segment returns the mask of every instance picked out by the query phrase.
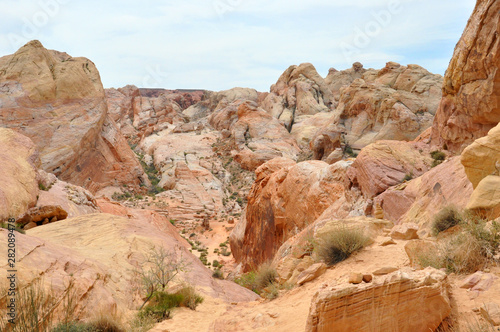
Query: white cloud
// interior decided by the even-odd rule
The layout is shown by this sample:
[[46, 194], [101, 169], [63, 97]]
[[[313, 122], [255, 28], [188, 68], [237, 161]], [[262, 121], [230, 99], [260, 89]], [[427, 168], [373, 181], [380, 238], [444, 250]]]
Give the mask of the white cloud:
[[[373, 14], [388, 10], [390, 3], [398, 0], [255, 0], [210, 0], [162, 1], [148, 0], [140, 2], [131, 0], [113, 1], [37, 0], [0, 0], [0, 25], [4, 33], [0, 37], [0, 54], [11, 54], [20, 46], [10, 43], [9, 34], [20, 36], [20, 43], [35, 38], [41, 40], [46, 47], [67, 52], [74, 56], [86, 56], [97, 64], [105, 87], [133, 84], [140, 86], [146, 83], [169, 88], [202, 88], [218, 90], [239, 86], [253, 87], [266, 92], [289, 65], [310, 62], [325, 76], [329, 67], [342, 69], [350, 66], [353, 61], [361, 61], [367, 66], [381, 66], [388, 61], [399, 61], [406, 63], [429, 64], [430, 69], [442, 74], [475, 4], [474, 0], [442, 0], [438, 2], [429, 0], [400, 0], [400, 12], [391, 15], [389, 24], [381, 24]], [[23, 36], [27, 21], [33, 23], [34, 15], [47, 12], [42, 5], [55, 1], [61, 2], [55, 14], [28, 36]], [[370, 32], [369, 42], [361, 45], [354, 44], [358, 30]], [[356, 46], [356, 51], [351, 59], [342, 52], [342, 43]], [[158, 71], [160, 79], [151, 80], [151, 67]]]

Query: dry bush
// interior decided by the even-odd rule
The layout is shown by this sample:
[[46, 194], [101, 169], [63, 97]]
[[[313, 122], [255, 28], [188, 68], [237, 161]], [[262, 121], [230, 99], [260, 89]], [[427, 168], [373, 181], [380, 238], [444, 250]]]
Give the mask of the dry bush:
[[436, 235], [446, 230], [463, 222], [464, 218], [462, 214], [456, 207], [452, 206], [447, 206], [441, 210], [434, 216], [432, 224], [432, 229], [434, 234]]
[[319, 257], [325, 261], [329, 265], [334, 265], [346, 259], [355, 252], [365, 247], [368, 243], [369, 239], [360, 228], [350, 228], [344, 225], [336, 227], [338, 228], [331, 232], [320, 241], [318, 243], [316, 249]]

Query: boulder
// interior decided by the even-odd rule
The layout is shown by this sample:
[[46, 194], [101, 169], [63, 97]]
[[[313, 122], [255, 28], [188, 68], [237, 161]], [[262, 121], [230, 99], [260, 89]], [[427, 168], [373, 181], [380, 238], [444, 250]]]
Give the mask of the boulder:
[[397, 225], [392, 229], [390, 235], [392, 239], [407, 240], [411, 240], [418, 239], [419, 237], [417, 233], [419, 229], [419, 225], [412, 223], [404, 223], [406, 224]]
[[0, 58], [0, 89], [5, 92], [0, 95], [0, 122], [4, 127], [15, 128], [21, 133], [31, 138], [40, 152], [41, 168], [65, 180], [84, 187], [94, 192], [113, 183], [126, 183], [131, 186], [138, 186], [147, 180], [134, 154], [112, 120], [107, 114], [106, 98], [99, 74], [95, 66], [90, 60], [83, 58], [74, 58], [65, 53], [45, 49], [39, 41], [31, 41], [21, 48], [14, 54]]
[[362, 149], [348, 173], [352, 181], [358, 184], [362, 192], [366, 198], [371, 198], [383, 192], [390, 187], [395, 185], [401, 183], [406, 176], [412, 177], [417, 177], [428, 171], [431, 167], [432, 159], [429, 153], [428, 146], [422, 143], [403, 142], [395, 141], [379, 141]]
[[466, 207], [468, 209], [474, 211], [481, 214], [485, 216], [489, 219], [495, 219], [500, 217], [500, 176], [496, 175], [489, 175], [482, 180], [474, 190]]
[[500, 175], [500, 124], [499, 124], [488, 132], [487, 136], [480, 138], [475, 141], [462, 152], [461, 161], [465, 169], [467, 176], [475, 188], [477, 187], [481, 180], [490, 175]]
[[333, 287], [325, 287], [319, 290], [313, 297], [306, 326], [306, 331], [315, 332], [327, 331], [331, 332], [352, 331], [411, 331], [420, 332], [436, 330], [443, 320], [451, 314], [451, 302], [447, 291], [448, 283], [445, 272], [429, 268], [424, 270], [410, 273], [395, 272], [369, 283], [363, 283], [358, 285], [344, 284]]
[[35, 145], [29, 138], [18, 133], [10, 129], [0, 128], [0, 168], [0, 181], [2, 185], [0, 187], [0, 220], [4, 220], [18, 217], [24, 213], [30, 208], [35, 206], [39, 189], [37, 177], [37, 168], [39, 164], [38, 153]]
[[316, 263], [311, 266], [299, 274], [297, 280], [297, 285], [301, 286], [302, 285], [313, 280], [314, 280], [326, 272], [327, 268], [326, 264], [322, 263]]
[[35, 207], [30, 209], [20, 218], [16, 221], [21, 225], [25, 225], [31, 222], [39, 224], [47, 219], [52, 221], [58, 221], [66, 219], [68, 215], [66, 211], [59, 206], [45, 205], [46, 206]]
[[443, 96], [433, 124], [432, 143], [436, 145], [445, 146], [453, 152], [461, 152], [463, 148], [484, 135], [500, 122], [500, 113], [498, 81], [500, 73], [497, 69], [500, 65], [499, 41], [496, 36], [500, 33], [500, 23], [497, 16], [500, 9], [500, 2], [493, 0], [482, 0], [477, 3], [461, 38], [458, 42], [444, 78], [443, 90]]
[[375, 199], [375, 203], [381, 206], [385, 218], [392, 221], [397, 224], [401, 224], [412, 222], [418, 224], [421, 230], [430, 231], [432, 218], [435, 214], [443, 208], [449, 205], [453, 205], [460, 209], [465, 208], [473, 191], [472, 186], [465, 173], [459, 157], [454, 157], [443, 163], [433, 168], [425, 174], [406, 183], [390, 188]]
[[348, 183], [346, 176], [346, 166], [336, 164], [330, 165], [320, 161], [311, 161], [295, 164], [281, 158], [272, 160], [261, 166], [256, 170], [256, 180], [249, 194], [245, 215], [232, 232], [230, 238], [230, 243], [233, 254], [237, 262], [242, 262], [245, 269], [255, 268], [264, 262], [273, 258], [275, 253], [286, 240], [311, 224], [322, 212], [343, 195]]

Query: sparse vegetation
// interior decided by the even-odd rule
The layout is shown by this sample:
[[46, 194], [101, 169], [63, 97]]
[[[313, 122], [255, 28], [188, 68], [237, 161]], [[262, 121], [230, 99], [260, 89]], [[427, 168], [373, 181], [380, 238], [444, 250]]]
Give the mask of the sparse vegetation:
[[404, 178], [403, 179], [404, 182], [409, 181], [413, 179], [413, 173], [411, 172], [407, 174], [406, 174]]
[[187, 272], [189, 265], [183, 259], [182, 255], [176, 260], [173, 253], [166, 251], [163, 247], [157, 248], [153, 246], [147, 256], [142, 268], [137, 271], [142, 283], [143, 288], [146, 292], [146, 298], [141, 308], [154, 296], [159, 292], [164, 292], [169, 283], [173, 281], [180, 272]]
[[177, 292], [172, 294], [162, 291], [154, 293], [149, 303], [138, 313], [139, 319], [145, 320], [149, 317], [154, 319], [158, 322], [170, 318], [172, 309], [178, 307], [186, 307], [194, 311], [198, 305], [203, 302], [203, 297], [197, 294], [195, 290], [192, 286], [185, 286]]
[[262, 291], [270, 286], [274, 285], [277, 281], [278, 275], [276, 269], [269, 263], [264, 263], [255, 271], [251, 271], [242, 275], [234, 281], [244, 287], [249, 289], [260, 295]]
[[[25, 231], [20, 224], [16, 223], [14, 223], [14, 230], [20, 233], [25, 234]], [[0, 228], [9, 229], [9, 223], [7, 222], [4, 222], [0, 223]]]
[[447, 206], [438, 212], [435, 216], [433, 220], [432, 227], [433, 233], [436, 235], [446, 230], [463, 222], [463, 217], [456, 207], [452, 206]]
[[446, 156], [447, 155], [443, 152], [438, 150], [434, 151], [433, 150], [430, 154], [433, 159], [432, 165], [430, 166], [434, 167], [440, 164], [445, 160]]
[[350, 255], [366, 246], [368, 244], [369, 238], [364, 234], [362, 229], [356, 228], [350, 228], [344, 225], [340, 225], [333, 231], [323, 238], [316, 246], [318, 256], [325, 261], [328, 265], [334, 265], [348, 258]]
[[219, 269], [221, 268], [216, 268], [218, 269], [215, 269], [212, 275], [212, 277], [219, 279], [224, 279], [224, 277], [223, 272]]
[[448, 225], [450, 219], [454, 224], [456, 221], [455, 214], [459, 215], [458, 224], [462, 226], [460, 231], [441, 240], [437, 245], [437, 250], [430, 250], [418, 252], [416, 256], [420, 265], [423, 267], [431, 266], [437, 268], [444, 268], [450, 273], [457, 273], [462, 274], [473, 273], [482, 268], [491, 261], [498, 252], [500, 243], [500, 223], [493, 221], [487, 225], [486, 221], [470, 213], [462, 213], [448, 209], [443, 209], [443, 216], [448, 216], [448, 218], [438, 218], [440, 225]]

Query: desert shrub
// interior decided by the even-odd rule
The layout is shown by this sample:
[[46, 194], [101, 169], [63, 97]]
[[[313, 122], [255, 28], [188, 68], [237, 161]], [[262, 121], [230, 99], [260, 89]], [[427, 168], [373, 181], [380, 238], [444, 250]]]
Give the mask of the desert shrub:
[[276, 284], [276, 280], [278, 276], [276, 269], [269, 263], [263, 263], [258, 269], [244, 274], [238, 278], [234, 281], [244, 287], [249, 289], [260, 295], [264, 289], [273, 285]]
[[115, 319], [106, 315], [102, 315], [89, 322], [84, 323], [80, 322], [75, 322], [61, 323], [51, 330], [51, 332], [123, 332], [125, 331]]
[[[41, 332], [50, 331], [53, 320], [53, 311], [57, 305], [57, 301], [50, 293], [46, 291], [41, 280], [39, 280], [25, 287], [19, 284], [15, 297], [17, 314], [15, 320], [15, 325], [8, 322], [9, 317], [6, 313], [4, 308], [0, 308], [0, 331], [19, 332], [30, 332], [34, 331]], [[6, 296], [6, 290], [1, 292]]]
[[195, 310], [197, 306], [203, 302], [203, 297], [196, 293], [194, 287], [187, 285], [189, 286], [184, 286], [181, 290], [176, 293], [182, 296], [182, 299], [181, 306], [186, 307], [192, 310]]
[[436, 151], [432, 151], [430, 154], [433, 159], [436, 160], [440, 161], [444, 161], [446, 156], [444, 152], [437, 150]]
[[235, 279], [235, 282], [240, 285], [253, 291], [257, 293], [258, 293], [257, 287], [256, 284], [256, 271], [251, 271], [246, 273]]
[[91, 327], [90, 326], [84, 323], [78, 322], [70, 322], [68, 323], [61, 323], [59, 324], [50, 331], [53, 332], [95, 332], [89, 328]]
[[[25, 231], [20, 224], [16, 223], [14, 223], [14, 230], [20, 233], [25, 234]], [[4, 222], [0, 223], [0, 228], [9, 229], [9, 223], [7, 222]], [[12, 226], [11, 227], [12, 229]]]
[[140, 309], [156, 294], [159, 292], [164, 292], [169, 283], [175, 279], [179, 273], [188, 271], [189, 264], [183, 259], [182, 254], [178, 259], [174, 259], [175, 253], [167, 251], [162, 247], [158, 248], [153, 246], [150, 250], [143, 264], [144, 267], [136, 271], [140, 278], [143, 288], [146, 292], [146, 298]]
[[350, 228], [343, 225], [338, 227], [323, 238], [317, 245], [317, 252], [319, 257], [325, 261], [329, 265], [334, 265], [348, 258], [350, 255], [366, 246], [368, 244], [369, 238], [364, 233], [362, 229], [356, 228]]
[[409, 181], [413, 179], [413, 175], [412, 173], [408, 173], [408, 175], [407, 173], [403, 179], [403, 181]]
[[439, 211], [433, 218], [432, 227], [433, 233], [437, 235], [437, 234], [446, 230], [463, 222], [463, 216], [461, 212], [457, 208], [453, 206], [447, 206]]
[[158, 322], [170, 318], [172, 309], [179, 307], [186, 307], [195, 310], [198, 305], [203, 302], [203, 297], [197, 294], [195, 290], [192, 286], [184, 286], [182, 289], [175, 293], [171, 294], [163, 291], [154, 293], [150, 301], [139, 313], [139, 319], [144, 319], [148, 317], [154, 318]]
[[257, 289], [261, 290], [275, 283], [277, 278], [278, 278], [278, 274], [276, 270], [272, 265], [272, 264], [268, 262], [263, 264], [258, 268], [255, 280], [256, 285]]
[[444, 268], [450, 273], [473, 273], [480, 269], [491, 260], [492, 260], [499, 250], [500, 240], [500, 224], [496, 222], [492, 222], [487, 228], [486, 221], [469, 213], [461, 213], [462, 218], [460, 221], [462, 228], [461, 232], [452, 235], [440, 241], [437, 246], [437, 250], [418, 253], [416, 257], [422, 267], [431, 266], [437, 268]]
[[262, 295], [266, 298], [270, 300], [272, 300], [278, 298], [279, 294], [279, 285], [275, 282], [274, 282], [263, 290]]
[[224, 279], [224, 276], [222, 271], [218, 268], [216, 269], [215, 269], [212, 275], [212, 277], [219, 279]]
[[432, 151], [430, 154], [433, 159], [433, 161], [431, 167], [434, 167], [440, 164], [444, 161], [446, 156], [444, 152], [436, 150], [437, 151]]

